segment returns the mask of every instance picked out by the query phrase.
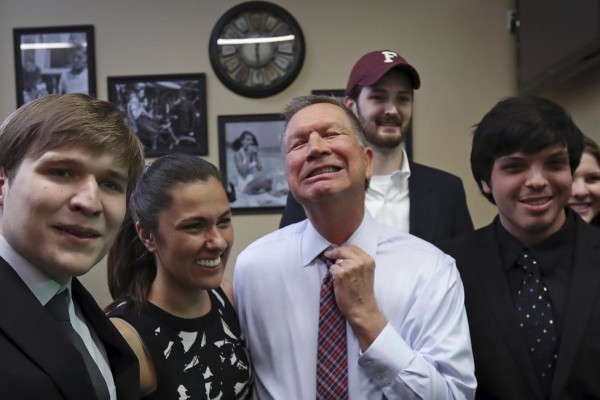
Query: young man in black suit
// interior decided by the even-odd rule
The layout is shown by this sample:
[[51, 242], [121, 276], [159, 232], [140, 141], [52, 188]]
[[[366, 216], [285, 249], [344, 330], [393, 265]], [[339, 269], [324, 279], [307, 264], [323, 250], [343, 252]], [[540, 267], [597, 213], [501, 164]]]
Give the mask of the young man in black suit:
[[547, 99], [528, 96], [505, 99], [498, 103], [484, 117], [475, 130], [471, 155], [472, 173], [484, 196], [498, 208], [498, 215], [491, 224], [472, 233], [440, 243], [440, 248], [455, 258], [465, 287], [466, 308], [469, 321], [478, 384], [477, 395], [479, 399], [533, 400], [538, 399], [575, 399], [600, 398], [600, 251], [600, 230], [586, 223], [567, 207], [574, 172], [579, 162], [583, 147], [583, 135], [563, 108]]
[[29, 102], [9, 116], [0, 127], [0, 399], [99, 399], [106, 400], [139, 399], [139, 369], [135, 355], [84, 287], [75, 277], [86, 273], [104, 257], [110, 247], [125, 216], [127, 198], [144, 164], [141, 144], [128, 125], [125, 114], [112, 104], [83, 94], [48, 95]]
[[[367, 209], [377, 221], [411, 233], [429, 242], [459, 235], [473, 230], [473, 224], [467, 207], [464, 189], [460, 178], [443, 171], [412, 162], [408, 159], [402, 144], [411, 121], [414, 90], [420, 88], [420, 78], [415, 68], [397, 53], [389, 50], [368, 52], [355, 63], [347, 82], [345, 103], [361, 121], [367, 141], [374, 153], [374, 172], [366, 197]], [[303, 207], [290, 194], [279, 227], [300, 221], [306, 218]]]

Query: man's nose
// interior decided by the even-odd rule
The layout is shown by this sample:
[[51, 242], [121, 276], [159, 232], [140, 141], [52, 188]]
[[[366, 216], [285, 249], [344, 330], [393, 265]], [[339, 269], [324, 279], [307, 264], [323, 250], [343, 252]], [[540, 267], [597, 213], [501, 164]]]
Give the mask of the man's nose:
[[398, 114], [398, 107], [395, 101], [391, 100], [388, 100], [385, 104], [385, 113], [388, 114]]
[[76, 191], [71, 198], [70, 204], [72, 209], [80, 210], [87, 215], [98, 215], [102, 210], [102, 204], [100, 200], [100, 191], [96, 178], [91, 176], [87, 178], [78, 186]]
[[307, 153], [307, 158], [312, 158], [317, 157], [325, 153], [330, 152], [329, 146], [324, 138], [317, 132], [312, 132], [309, 136], [308, 140]]

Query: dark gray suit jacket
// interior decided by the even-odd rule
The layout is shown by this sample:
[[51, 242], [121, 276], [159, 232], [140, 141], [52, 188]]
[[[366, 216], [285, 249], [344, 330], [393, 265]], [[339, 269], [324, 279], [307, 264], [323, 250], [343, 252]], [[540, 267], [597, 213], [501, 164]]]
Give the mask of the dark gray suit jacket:
[[[88, 400], [97, 398], [81, 356], [52, 317], [48, 313], [14, 270], [4, 259], [0, 258], [0, 399]], [[136, 356], [81, 283], [75, 277], [72, 282], [73, 299], [80, 307], [88, 322], [104, 344], [109, 360], [119, 400], [139, 399], [139, 368]]]
[[[472, 233], [437, 244], [443, 251], [455, 258], [465, 288], [465, 300], [475, 362], [475, 370], [478, 383], [477, 399], [533, 400], [542, 399], [542, 389], [536, 376], [519, 328], [500, 253], [493, 223]], [[584, 399], [600, 399], [600, 230], [576, 217], [576, 246], [568, 299], [567, 310], [550, 397], [553, 400]]]
[[[410, 201], [409, 222], [409, 233], [431, 242], [456, 236], [473, 231], [474, 227], [467, 206], [464, 188], [461, 180], [456, 176], [440, 170], [409, 161], [411, 173], [409, 180], [409, 197]], [[289, 194], [280, 224], [280, 228], [287, 225], [307, 219], [303, 207]]]

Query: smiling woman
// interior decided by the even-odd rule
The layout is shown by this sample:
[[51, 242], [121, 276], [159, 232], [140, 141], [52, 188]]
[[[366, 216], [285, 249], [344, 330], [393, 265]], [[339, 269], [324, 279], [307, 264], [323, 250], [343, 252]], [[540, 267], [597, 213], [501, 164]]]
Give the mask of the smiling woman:
[[584, 137], [584, 143], [585, 147], [581, 159], [580, 163], [573, 176], [573, 182], [569, 206], [575, 210], [585, 221], [594, 225], [600, 226], [600, 188], [600, 148], [597, 143], [588, 137]]
[[232, 290], [229, 282], [223, 280], [223, 274], [233, 242], [233, 227], [231, 223], [231, 212], [219, 172], [213, 165], [195, 156], [175, 154], [156, 159], [147, 169], [131, 195], [130, 216], [121, 230], [108, 259], [109, 288], [115, 301], [108, 308], [108, 315], [136, 353], [140, 362], [140, 389], [144, 399], [183, 398], [205, 399], [214, 398], [245, 399], [249, 397], [252, 379], [251, 367], [240, 336], [239, 324], [234, 310]]

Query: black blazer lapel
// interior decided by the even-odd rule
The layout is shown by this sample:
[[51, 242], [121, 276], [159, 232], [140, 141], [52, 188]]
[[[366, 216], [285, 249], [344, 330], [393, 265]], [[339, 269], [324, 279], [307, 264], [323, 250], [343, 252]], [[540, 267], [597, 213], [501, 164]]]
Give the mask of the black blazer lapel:
[[73, 297], [79, 306], [87, 321], [101, 340], [105, 348], [109, 360], [110, 366], [119, 400], [126, 399], [139, 399], [139, 368], [137, 359], [135, 355], [118, 331], [101, 310], [93, 298], [78, 280], [75, 277], [72, 281], [72, 287]]
[[477, 250], [473, 255], [472, 265], [480, 281], [485, 300], [488, 304], [493, 316], [497, 322], [497, 326], [489, 329], [497, 329], [500, 338], [506, 345], [510, 354], [514, 357], [516, 366], [527, 380], [539, 399], [543, 397], [539, 381], [535, 375], [533, 364], [528, 354], [526, 346], [523, 340], [507, 281], [501, 262], [501, 256], [494, 230], [494, 225], [492, 224], [480, 230], [480, 234], [476, 237], [478, 242]]
[[408, 181], [410, 206], [409, 213], [409, 229], [410, 233], [422, 238], [430, 238], [434, 237], [434, 230], [435, 226], [434, 222], [436, 217], [436, 208], [432, 197], [427, 194], [436, 187], [429, 178], [427, 180], [426, 171], [417, 164], [409, 163], [411, 171], [411, 176]]
[[15, 344], [22, 352], [24, 357], [32, 359], [54, 382], [67, 399], [76, 399], [93, 398], [94, 391], [90, 378], [84, 373], [77, 375], [77, 371], [85, 371], [85, 365], [82, 358], [60, 328], [17, 274], [4, 260], [0, 257], [0, 316], [0, 328]]
[[580, 344], [590, 319], [593, 307], [598, 301], [600, 282], [600, 236], [596, 228], [590, 226], [577, 217], [577, 246], [575, 250], [575, 254], [567, 308], [567, 315], [561, 339], [558, 357], [552, 388], [552, 399], [559, 399], [569, 375]]

